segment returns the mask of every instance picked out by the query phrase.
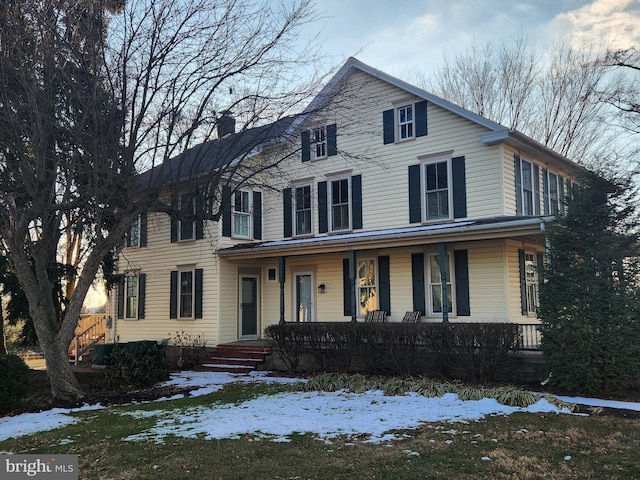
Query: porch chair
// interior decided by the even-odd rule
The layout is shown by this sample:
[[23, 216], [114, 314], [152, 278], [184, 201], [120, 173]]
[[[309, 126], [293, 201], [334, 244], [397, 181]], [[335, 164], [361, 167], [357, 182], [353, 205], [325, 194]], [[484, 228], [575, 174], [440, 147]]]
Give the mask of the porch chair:
[[365, 322], [368, 323], [381, 323], [385, 322], [387, 314], [387, 312], [383, 310], [376, 310], [372, 311], [368, 311], [365, 317]]
[[404, 318], [402, 319], [402, 323], [419, 323], [422, 315], [421, 311], [407, 311], [405, 314]]

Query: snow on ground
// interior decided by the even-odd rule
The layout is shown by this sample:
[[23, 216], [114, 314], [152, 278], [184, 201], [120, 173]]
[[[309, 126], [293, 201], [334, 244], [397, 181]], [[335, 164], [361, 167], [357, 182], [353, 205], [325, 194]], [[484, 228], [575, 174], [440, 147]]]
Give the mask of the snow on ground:
[[[542, 400], [526, 409], [504, 406], [492, 399], [473, 401], [461, 401], [455, 394], [447, 394], [439, 398], [428, 398], [413, 394], [401, 396], [385, 396], [380, 390], [357, 394], [341, 392], [293, 392], [261, 397], [235, 405], [215, 404], [170, 411], [160, 408], [152, 412], [145, 411], [127, 412], [126, 415], [159, 416], [156, 425], [149, 430], [127, 439], [162, 442], [165, 435], [192, 437], [201, 434], [208, 438], [234, 438], [247, 433], [265, 437], [275, 441], [287, 441], [292, 432], [311, 433], [326, 441], [338, 435], [355, 435], [366, 434], [372, 442], [389, 440], [396, 437], [387, 434], [390, 430], [418, 428], [424, 422], [464, 422], [479, 419], [488, 415], [508, 415], [516, 411], [570, 413]], [[80, 421], [73, 413], [82, 410], [104, 408], [99, 405], [73, 409], [57, 409], [0, 418], [0, 441], [11, 438], [54, 429]], [[179, 372], [163, 385], [194, 387], [189, 396], [205, 395], [219, 390], [224, 384], [232, 382], [295, 382], [299, 379], [272, 377], [261, 371], [246, 375], [212, 372]], [[640, 410], [640, 404], [573, 397], [558, 397], [569, 402], [604, 407]]]

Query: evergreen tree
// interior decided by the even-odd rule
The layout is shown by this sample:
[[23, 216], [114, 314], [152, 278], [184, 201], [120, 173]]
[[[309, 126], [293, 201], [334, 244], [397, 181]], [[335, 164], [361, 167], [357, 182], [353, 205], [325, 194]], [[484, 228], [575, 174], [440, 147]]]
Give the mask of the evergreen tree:
[[569, 392], [588, 394], [604, 394], [628, 391], [640, 386], [640, 309], [638, 305], [638, 221], [636, 209], [636, 194], [630, 179], [605, 178], [594, 173], [587, 173], [566, 199], [567, 211], [547, 228], [547, 235], [549, 248], [543, 282], [540, 286], [540, 306], [538, 315], [542, 322], [542, 345], [546, 361], [551, 373], [552, 384]]

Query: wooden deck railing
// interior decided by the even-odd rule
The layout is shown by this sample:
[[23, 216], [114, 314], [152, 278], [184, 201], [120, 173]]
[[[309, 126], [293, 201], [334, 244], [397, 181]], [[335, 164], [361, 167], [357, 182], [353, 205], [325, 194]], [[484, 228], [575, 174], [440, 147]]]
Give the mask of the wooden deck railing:
[[76, 329], [76, 333], [69, 348], [69, 355], [73, 360], [75, 365], [78, 365], [79, 358], [89, 351], [97, 343], [103, 342], [106, 336], [106, 314], [94, 314], [92, 315], [83, 315], [80, 320]]
[[537, 351], [541, 350], [541, 338], [542, 336], [539, 328], [540, 324], [519, 324], [520, 336], [520, 340], [517, 349], [519, 351]]

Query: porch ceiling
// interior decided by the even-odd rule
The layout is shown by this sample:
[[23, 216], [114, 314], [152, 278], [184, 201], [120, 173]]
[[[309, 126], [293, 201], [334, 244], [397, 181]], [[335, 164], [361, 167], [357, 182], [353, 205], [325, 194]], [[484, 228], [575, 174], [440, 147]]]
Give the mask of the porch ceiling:
[[359, 250], [400, 247], [431, 244], [442, 242], [463, 242], [517, 237], [540, 236], [544, 231], [544, 224], [553, 220], [554, 217], [502, 217], [495, 218], [402, 228], [338, 234], [255, 243], [245, 243], [216, 251], [220, 256], [231, 259], [250, 259], [279, 256], [290, 256], [340, 252], [351, 250]]

